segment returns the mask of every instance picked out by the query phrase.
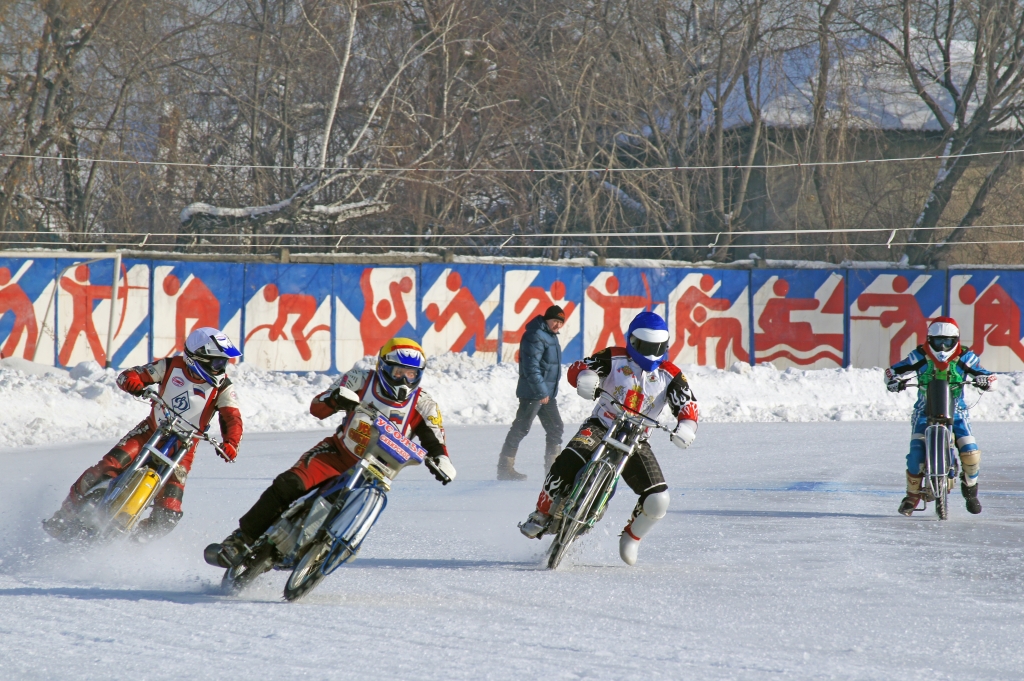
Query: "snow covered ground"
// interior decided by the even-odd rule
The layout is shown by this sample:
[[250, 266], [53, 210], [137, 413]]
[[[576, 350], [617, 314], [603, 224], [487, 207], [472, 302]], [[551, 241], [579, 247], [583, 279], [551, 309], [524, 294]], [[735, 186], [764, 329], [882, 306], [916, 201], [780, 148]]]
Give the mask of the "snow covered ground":
[[[184, 519], [172, 535], [155, 544], [75, 551], [46, 540], [38, 521], [56, 508], [73, 478], [110, 447], [110, 441], [0, 451], [5, 477], [0, 502], [0, 676], [19, 679], [198, 678], [287, 679], [806, 679], [1019, 679], [1024, 665], [1024, 587], [1020, 567], [1024, 552], [1024, 462], [1017, 423], [977, 423], [976, 432], [982, 448], [982, 516], [969, 516], [956, 495], [949, 522], [937, 522], [931, 513], [908, 519], [897, 515], [908, 430], [907, 423], [705, 423], [693, 448], [681, 453], [659, 437], [654, 443], [674, 496], [669, 514], [644, 542], [637, 567], [625, 567], [617, 557], [616, 536], [634, 501], [628, 490], [621, 490], [604, 520], [558, 572], [541, 569], [544, 543], [524, 539], [515, 528], [535, 501], [541, 470], [542, 436], [537, 425], [521, 450], [519, 465], [531, 478], [524, 484], [492, 480], [504, 426], [449, 426], [451, 448], [460, 477], [443, 488], [422, 469], [404, 472], [358, 560], [326, 579], [305, 601], [287, 605], [280, 597], [284, 574], [270, 574], [239, 598], [218, 594], [219, 571], [202, 563], [202, 547], [226, 534], [272, 478], [323, 435], [323, 430], [249, 435], [237, 463], [226, 465], [202, 447], [187, 488]], [[698, 394], [711, 395], [714, 381], [757, 381], [710, 372], [696, 380]], [[819, 387], [821, 399], [839, 390], [844, 371], [831, 387]], [[786, 379], [769, 384], [784, 391]]]
[[[702, 422], [907, 421], [914, 398], [913, 390], [897, 395], [885, 391], [880, 369], [788, 370], [780, 372], [771, 365], [737, 365], [726, 371], [700, 366], [683, 365], [699, 401]], [[95, 439], [117, 439], [145, 416], [149, 407], [116, 388], [116, 373], [89, 361], [67, 371], [14, 359], [0, 360], [0, 448]], [[518, 364], [492, 364], [461, 354], [448, 354], [432, 358], [423, 384], [440, 401], [446, 425], [511, 424], [518, 404], [515, 398]], [[333, 377], [314, 373], [274, 373], [243, 364], [230, 370], [238, 392], [247, 433], [313, 429], [324, 426], [307, 412], [311, 397], [328, 387]], [[1001, 375], [996, 390], [982, 396], [969, 388], [968, 402], [977, 421], [1024, 421], [1024, 372]], [[581, 421], [593, 407], [577, 396], [563, 379], [558, 398], [563, 419], [568, 423]]]

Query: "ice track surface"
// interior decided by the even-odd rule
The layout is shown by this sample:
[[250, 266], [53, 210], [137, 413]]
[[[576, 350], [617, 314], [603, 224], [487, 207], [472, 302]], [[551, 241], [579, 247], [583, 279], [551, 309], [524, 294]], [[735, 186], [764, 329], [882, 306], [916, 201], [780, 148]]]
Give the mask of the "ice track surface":
[[1018, 423], [978, 423], [975, 430], [982, 448], [982, 516], [970, 517], [955, 493], [949, 522], [939, 523], [931, 512], [907, 520], [894, 512], [902, 493], [907, 424], [845, 423], [703, 424], [696, 445], [682, 453], [657, 436], [654, 443], [673, 493], [671, 511], [641, 546], [639, 564], [629, 569], [617, 559], [617, 536], [635, 499], [623, 486], [599, 527], [555, 573], [542, 569], [544, 543], [523, 539], [515, 527], [531, 508], [540, 484], [542, 435], [533, 431], [521, 450], [518, 466], [531, 476], [526, 484], [493, 481], [504, 426], [452, 427], [448, 432], [459, 479], [444, 489], [422, 469], [408, 470], [397, 480], [387, 509], [355, 562], [331, 575], [305, 600], [291, 605], [280, 600], [285, 573], [268, 574], [240, 598], [223, 597], [218, 590], [221, 572], [202, 563], [202, 547], [225, 536], [273, 477], [324, 435], [321, 431], [246, 436], [238, 463], [228, 466], [201, 448], [185, 494], [185, 517], [173, 534], [154, 545], [73, 551], [45, 539], [38, 522], [56, 508], [74, 477], [106, 451], [112, 442], [0, 451], [5, 476], [0, 501], [0, 677], [21, 679], [179, 679], [184, 678], [351, 679], [760, 679], [783, 678], [892, 679], [1011, 679], [1024, 675], [1024, 491]]

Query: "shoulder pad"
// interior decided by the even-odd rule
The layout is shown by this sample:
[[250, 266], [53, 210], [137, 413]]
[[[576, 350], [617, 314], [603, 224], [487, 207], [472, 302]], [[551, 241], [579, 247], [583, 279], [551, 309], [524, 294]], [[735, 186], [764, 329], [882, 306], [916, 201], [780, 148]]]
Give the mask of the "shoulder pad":
[[612, 357], [623, 357], [628, 356], [625, 348], [616, 346], [613, 346], [606, 349]]
[[679, 376], [681, 373], [680, 369], [673, 364], [673, 362], [665, 361], [659, 364], [659, 368], [664, 370], [673, 377]]

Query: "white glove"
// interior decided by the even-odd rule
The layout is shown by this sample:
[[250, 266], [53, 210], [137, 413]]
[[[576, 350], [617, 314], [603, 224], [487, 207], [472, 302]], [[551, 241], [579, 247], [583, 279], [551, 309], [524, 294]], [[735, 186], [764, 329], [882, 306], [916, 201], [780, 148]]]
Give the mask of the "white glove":
[[139, 395], [140, 398], [147, 401], [151, 401], [159, 395], [159, 391], [157, 387], [153, 385], [148, 385]]
[[576, 388], [578, 395], [588, 400], [594, 400], [596, 396], [596, 392], [600, 385], [600, 378], [598, 374], [591, 370], [583, 370], [577, 376], [577, 383]]
[[454, 480], [456, 476], [456, 470], [448, 456], [440, 455], [442, 456], [429, 456], [426, 460], [426, 465], [438, 481], [445, 485]]
[[696, 425], [695, 421], [685, 420], [678, 423], [677, 427], [670, 437], [672, 443], [681, 449], [687, 449], [692, 443], [696, 436]]

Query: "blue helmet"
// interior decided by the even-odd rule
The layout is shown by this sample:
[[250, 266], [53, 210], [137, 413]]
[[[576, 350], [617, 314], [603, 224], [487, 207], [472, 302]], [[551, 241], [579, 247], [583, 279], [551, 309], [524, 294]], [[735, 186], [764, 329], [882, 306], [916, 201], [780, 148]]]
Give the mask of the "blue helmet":
[[627, 345], [626, 350], [630, 358], [645, 371], [654, 371], [662, 362], [667, 360], [667, 350], [669, 335], [667, 324], [656, 312], [644, 311], [638, 314], [629, 325], [627, 333]]

